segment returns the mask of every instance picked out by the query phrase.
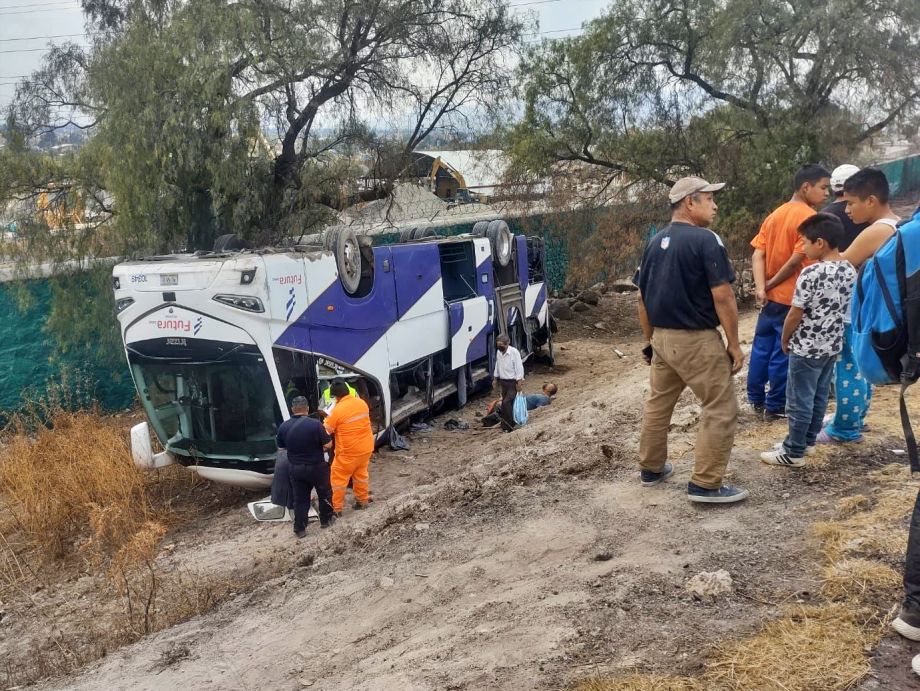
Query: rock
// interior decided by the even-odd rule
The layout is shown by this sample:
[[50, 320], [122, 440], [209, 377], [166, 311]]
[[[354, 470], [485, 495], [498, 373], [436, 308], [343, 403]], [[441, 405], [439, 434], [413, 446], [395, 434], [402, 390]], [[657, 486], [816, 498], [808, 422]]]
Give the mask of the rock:
[[299, 684], [304, 688], [313, 686], [315, 684], [315, 680], [310, 679], [302, 677], [298, 679]]
[[551, 315], [556, 319], [566, 321], [574, 319], [574, 313], [571, 307], [565, 301], [555, 301], [550, 304], [549, 310]]
[[418, 533], [419, 532], [427, 531], [430, 527], [428, 523], [416, 523], [415, 525], [415, 529]]
[[720, 596], [730, 594], [733, 590], [733, 581], [729, 573], [722, 568], [714, 572], [701, 572], [694, 576], [687, 582], [686, 587], [687, 592], [695, 598], [693, 599], [710, 601]]
[[611, 286], [611, 291], [618, 293], [633, 292], [639, 290], [633, 283], [631, 279], [617, 279]]
[[591, 290], [585, 290], [578, 296], [578, 300], [593, 306], [596, 306], [599, 302], [599, 295], [595, 292]]
[[613, 557], [612, 553], [605, 551], [603, 551], [596, 554], [593, 558], [594, 561], [602, 562], [611, 560]]
[[600, 330], [606, 330], [607, 328], [606, 324], [603, 322], [598, 322], [594, 324], [594, 328]]
[[589, 305], [583, 302], [577, 302], [570, 308], [575, 312], [582, 312], [587, 311], [590, 309]]
[[386, 576], [382, 576], [379, 580], [379, 586], [384, 589], [392, 588], [395, 584], [395, 580], [393, 578]]
[[601, 295], [605, 294], [607, 291], [607, 285], [603, 282], [598, 282], [589, 288], [589, 290], [598, 294]]

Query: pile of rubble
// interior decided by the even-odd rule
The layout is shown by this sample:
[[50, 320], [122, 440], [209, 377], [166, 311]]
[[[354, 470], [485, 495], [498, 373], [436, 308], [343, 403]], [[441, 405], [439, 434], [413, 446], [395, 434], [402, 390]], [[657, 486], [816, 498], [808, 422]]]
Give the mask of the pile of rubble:
[[550, 303], [549, 308], [551, 314], [555, 319], [565, 321], [575, 319], [575, 312], [587, 312], [600, 303], [600, 297], [608, 292], [621, 293], [636, 291], [637, 287], [629, 279], [620, 279], [609, 283], [599, 282], [587, 289], [567, 296], [558, 294]]

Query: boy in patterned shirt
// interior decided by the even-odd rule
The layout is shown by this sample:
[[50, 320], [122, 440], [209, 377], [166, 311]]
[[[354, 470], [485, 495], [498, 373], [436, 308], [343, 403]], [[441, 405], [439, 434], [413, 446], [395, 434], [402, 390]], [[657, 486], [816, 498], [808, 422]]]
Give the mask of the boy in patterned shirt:
[[838, 218], [827, 213], [819, 213], [802, 222], [798, 231], [803, 240], [803, 249], [807, 258], [818, 262], [803, 269], [797, 280], [790, 310], [784, 321], [782, 336], [782, 350], [790, 356], [786, 397], [786, 409], [788, 417], [788, 436], [771, 451], [761, 453], [761, 460], [767, 464], [797, 467], [805, 464], [804, 455], [813, 453], [817, 435], [821, 431], [836, 359], [843, 346], [844, 317], [849, 307], [857, 272], [850, 263], [843, 259], [838, 248], [845, 232]]

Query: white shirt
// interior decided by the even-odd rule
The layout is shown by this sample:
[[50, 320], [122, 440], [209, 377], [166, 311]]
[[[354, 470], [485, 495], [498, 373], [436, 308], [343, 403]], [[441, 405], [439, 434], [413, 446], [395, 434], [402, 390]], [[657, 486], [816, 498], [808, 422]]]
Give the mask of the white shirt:
[[496, 351], [496, 361], [494, 373], [494, 378], [501, 379], [519, 381], [524, 379], [524, 369], [520, 353], [517, 349], [509, 345], [504, 353], [499, 350]]

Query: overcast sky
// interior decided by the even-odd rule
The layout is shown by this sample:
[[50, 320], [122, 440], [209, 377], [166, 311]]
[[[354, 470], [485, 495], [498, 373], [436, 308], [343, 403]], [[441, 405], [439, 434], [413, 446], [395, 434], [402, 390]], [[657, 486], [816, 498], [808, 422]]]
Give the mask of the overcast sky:
[[[85, 30], [78, 0], [0, 0], [0, 107], [5, 107], [11, 101], [16, 80], [20, 75], [27, 75], [39, 66], [50, 39], [40, 37], [80, 34]], [[610, 0], [509, 0], [520, 11], [534, 11], [539, 18], [541, 32], [552, 32], [543, 35], [548, 38], [573, 34], [582, 23], [599, 15]], [[80, 35], [70, 38], [55, 38], [52, 42], [81, 41]]]

